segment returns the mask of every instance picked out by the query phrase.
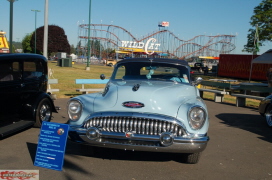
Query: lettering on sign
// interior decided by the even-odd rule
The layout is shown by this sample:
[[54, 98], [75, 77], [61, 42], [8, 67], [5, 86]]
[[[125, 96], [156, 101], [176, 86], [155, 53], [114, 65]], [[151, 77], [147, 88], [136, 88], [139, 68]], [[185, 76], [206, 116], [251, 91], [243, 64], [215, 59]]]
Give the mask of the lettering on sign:
[[[154, 50], [158, 50], [160, 46], [160, 44], [154, 42], [158, 41], [154, 38], [150, 38], [146, 43], [141, 42], [129, 41], [121, 41], [122, 45], [122, 47], [132, 48], [143, 49], [145, 50], [146, 54], [149, 54], [150, 55], [154, 53]], [[148, 52], [148, 50], [153, 50], [152, 52]]]

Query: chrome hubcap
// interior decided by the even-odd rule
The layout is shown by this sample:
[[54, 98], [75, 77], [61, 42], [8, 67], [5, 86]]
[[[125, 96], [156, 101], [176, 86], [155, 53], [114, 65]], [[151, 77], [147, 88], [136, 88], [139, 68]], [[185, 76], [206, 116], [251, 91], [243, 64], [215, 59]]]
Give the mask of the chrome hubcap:
[[40, 110], [40, 119], [43, 121], [49, 121], [51, 113], [50, 112], [50, 107], [46, 104], [42, 105], [42, 106]]

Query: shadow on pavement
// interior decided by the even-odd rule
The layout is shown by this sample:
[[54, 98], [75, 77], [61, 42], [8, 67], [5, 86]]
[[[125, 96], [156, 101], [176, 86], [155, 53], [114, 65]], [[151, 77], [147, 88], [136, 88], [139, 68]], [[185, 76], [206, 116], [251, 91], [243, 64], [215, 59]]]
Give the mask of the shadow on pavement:
[[272, 128], [268, 127], [268, 126], [264, 117], [260, 115], [247, 114], [229, 113], [222, 113], [215, 116], [220, 120], [222, 120], [222, 123], [232, 127], [235, 127], [244, 130], [260, 135], [262, 137], [258, 137], [261, 139], [272, 143]]
[[94, 147], [93, 149], [94, 153], [89, 153], [81, 149], [85, 146], [82, 147], [82, 145], [68, 141], [67, 140], [66, 153], [67, 154], [73, 155], [88, 156], [96, 158], [112, 160], [118, 160], [139, 161], [156, 161], [160, 162], [167, 161], [171, 161], [182, 162], [180, 154], [170, 153], [150, 152], [135, 151], [127, 150], [116, 149], [106, 148]]
[[[76, 171], [81, 173], [86, 174], [91, 177], [92, 173], [88, 172], [82, 168], [81, 168], [77, 165], [70, 161], [71, 160], [64, 159], [63, 167], [67, 169], [72, 169], [70, 170]], [[38, 145], [38, 144], [31, 143], [27, 142], [26, 145], [27, 143], [28, 150], [32, 160], [33, 165], [34, 164], [35, 160], [36, 153]], [[73, 148], [75, 147], [74, 144], [72, 144], [67, 141], [67, 143], [65, 155], [67, 154], [67, 149], [68, 149], [73, 151], [77, 149]], [[68, 176], [67, 175], [66, 179], [69, 180], [70, 177]]]
[[[167, 161], [175, 161], [181, 163], [182, 163], [182, 158], [181, 154], [171, 153], [150, 152], [134, 151], [130, 151], [115, 149], [105, 148], [95, 147], [94, 150], [94, 154], [90, 155], [86, 152], [82, 152], [81, 149], [82, 148], [80, 144], [74, 143], [70, 141], [67, 141], [65, 156], [67, 155], [76, 156], [74, 155], [83, 156], [97, 158], [101, 159], [114, 160], [140, 161], [164, 162]], [[27, 147], [33, 163], [34, 164], [36, 153], [37, 148], [38, 144], [31, 143], [27, 142]], [[79, 171], [83, 171], [85, 170], [81, 169], [72, 162], [69, 162], [71, 161], [65, 159], [64, 162], [64, 167], [67, 168]], [[87, 172], [82, 172], [85, 173], [89, 173]]]
[[36, 154], [37, 146], [39, 145], [32, 143], [26, 142], [27, 147], [31, 158], [32, 160], [33, 165], [34, 163]]

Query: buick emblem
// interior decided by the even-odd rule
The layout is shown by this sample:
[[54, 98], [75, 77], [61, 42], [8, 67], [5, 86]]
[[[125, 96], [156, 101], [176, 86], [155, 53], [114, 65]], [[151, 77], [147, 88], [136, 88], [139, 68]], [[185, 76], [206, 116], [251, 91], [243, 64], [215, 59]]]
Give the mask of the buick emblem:
[[139, 102], [129, 101], [128, 102], [124, 102], [123, 105], [124, 107], [133, 108], [140, 108], [144, 107], [144, 104]]

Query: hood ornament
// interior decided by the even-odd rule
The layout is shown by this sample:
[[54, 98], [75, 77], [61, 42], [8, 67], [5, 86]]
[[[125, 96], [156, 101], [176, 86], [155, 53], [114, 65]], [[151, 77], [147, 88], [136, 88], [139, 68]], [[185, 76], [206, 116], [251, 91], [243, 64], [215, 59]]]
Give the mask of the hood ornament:
[[135, 84], [132, 89], [133, 91], [137, 91], [139, 89], [140, 85], [141, 84]]

